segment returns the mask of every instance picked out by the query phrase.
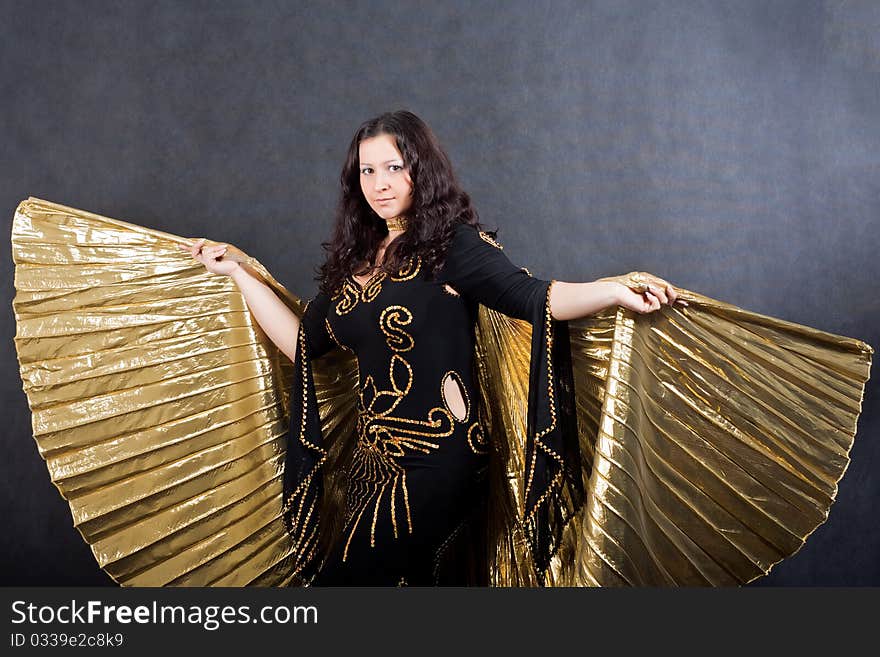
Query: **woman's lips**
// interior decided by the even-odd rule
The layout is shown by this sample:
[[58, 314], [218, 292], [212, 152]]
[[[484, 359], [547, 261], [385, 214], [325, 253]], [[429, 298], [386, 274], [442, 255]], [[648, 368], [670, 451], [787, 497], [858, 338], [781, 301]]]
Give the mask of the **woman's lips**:
[[394, 197], [389, 197], [391, 198], [377, 199], [376, 198], [376, 202], [379, 203], [386, 203], [394, 199]]

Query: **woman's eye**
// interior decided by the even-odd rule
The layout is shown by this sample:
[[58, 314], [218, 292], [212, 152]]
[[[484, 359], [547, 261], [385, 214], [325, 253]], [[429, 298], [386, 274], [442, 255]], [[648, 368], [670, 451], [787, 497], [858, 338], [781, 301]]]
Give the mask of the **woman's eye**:
[[401, 170], [403, 167], [399, 165], [390, 165], [389, 169], [390, 168], [393, 171]]
[[363, 168], [362, 170], [361, 168], [361, 173], [367, 175], [365, 174], [369, 174], [371, 171], [371, 169], [369, 168]]

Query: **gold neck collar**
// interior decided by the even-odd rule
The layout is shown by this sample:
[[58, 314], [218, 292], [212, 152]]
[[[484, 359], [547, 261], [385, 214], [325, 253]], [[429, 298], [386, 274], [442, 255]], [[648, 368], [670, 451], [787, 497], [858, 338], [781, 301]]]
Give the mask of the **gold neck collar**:
[[407, 229], [409, 221], [406, 216], [401, 215], [388, 219], [384, 220], [389, 231], [395, 231], [399, 230], [404, 231]]

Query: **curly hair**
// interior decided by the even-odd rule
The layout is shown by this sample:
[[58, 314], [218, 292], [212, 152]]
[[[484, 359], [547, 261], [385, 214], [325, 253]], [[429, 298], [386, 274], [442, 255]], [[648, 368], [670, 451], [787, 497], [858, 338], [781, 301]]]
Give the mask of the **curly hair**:
[[442, 267], [448, 245], [457, 224], [464, 223], [481, 228], [476, 210], [472, 207], [469, 195], [460, 188], [448, 156], [431, 130], [418, 116], [405, 109], [381, 114], [366, 121], [359, 127], [350, 143], [340, 178], [341, 188], [332, 238], [321, 244], [328, 256], [318, 270], [319, 290], [331, 295], [364, 263], [373, 263], [381, 243], [388, 233], [385, 221], [374, 212], [365, 199], [360, 184], [359, 145], [363, 140], [385, 134], [393, 137], [413, 184], [412, 204], [408, 212], [409, 228], [387, 247], [381, 267], [388, 274], [395, 275], [408, 258], [420, 257], [422, 269], [432, 276]]

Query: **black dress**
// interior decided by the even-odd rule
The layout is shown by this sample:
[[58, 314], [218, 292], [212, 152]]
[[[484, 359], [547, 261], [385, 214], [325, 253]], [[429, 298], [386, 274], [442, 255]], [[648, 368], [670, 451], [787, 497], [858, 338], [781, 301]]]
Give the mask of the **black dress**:
[[[343, 535], [326, 557], [316, 555], [314, 585], [397, 585], [466, 584], [467, 552], [479, 549], [475, 543], [455, 539], [480, 536], [487, 491], [487, 438], [480, 421], [478, 388], [474, 368], [475, 321], [479, 303], [513, 317], [529, 320], [545, 317], [550, 282], [532, 277], [526, 270], [513, 265], [490, 235], [463, 224], [457, 227], [441, 271], [431, 281], [418, 260], [409, 263], [394, 276], [379, 272], [362, 285], [350, 277], [332, 297], [321, 293], [308, 303], [301, 325], [300, 342], [303, 364], [338, 346], [356, 353], [359, 373], [356, 443], [348, 471], [347, 505]], [[296, 387], [294, 401], [303, 394], [305, 414], [292, 414], [291, 425], [294, 432], [306, 427], [299, 442], [293, 434], [289, 446], [287, 487], [292, 491], [305, 482], [318, 485], [316, 467], [322, 459], [315, 411], [308, 402], [313, 392], [308, 368], [303, 368], [302, 386]], [[464, 412], [443, 393], [447, 377], [456, 383], [464, 401]], [[299, 499], [300, 525], [318, 509], [314, 503]]]

